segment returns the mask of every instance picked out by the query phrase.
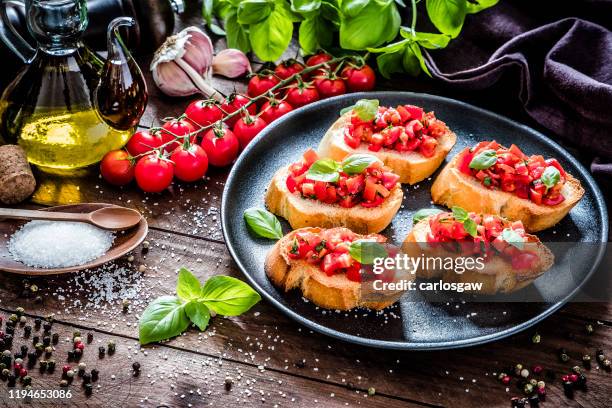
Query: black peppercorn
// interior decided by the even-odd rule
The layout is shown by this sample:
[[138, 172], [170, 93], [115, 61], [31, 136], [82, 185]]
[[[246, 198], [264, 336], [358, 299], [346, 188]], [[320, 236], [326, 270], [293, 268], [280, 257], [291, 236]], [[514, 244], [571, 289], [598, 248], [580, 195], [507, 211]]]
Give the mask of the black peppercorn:
[[88, 396], [92, 394], [93, 388], [92, 384], [90, 383], [84, 385], [85, 389], [85, 394]]
[[605, 358], [605, 356], [603, 350], [599, 349], [597, 349], [595, 354], [598, 362], [602, 362]]
[[93, 333], [89, 332], [88, 331], [87, 338], [87, 343], [90, 344], [92, 343], [93, 339]]
[[56, 365], [54, 360], [48, 360], [47, 363], [47, 370], [49, 373], [53, 373], [55, 369], [55, 365]]
[[28, 347], [24, 345], [23, 344], [20, 348], [21, 354], [23, 356], [27, 355], [28, 353]]
[[98, 380], [99, 376], [99, 371], [96, 369], [92, 369], [91, 372], [91, 378], [94, 382]]
[[12, 334], [9, 334], [7, 330], [7, 332], [4, 337], [5, 347], [6, 347], [10, 348], [12, 345], [13, 338]]
[[40, 360], [39, 363], [39, 367], [41, 371], [46, 371], [48, 366], [48, 362], [45, 360]]
[[67, 357], [68, 361], [73, 361], [75, 359], [75, 355], [74, 350], [69, 350], [67, 353]]
[[591, 367], [591, 356], [587, 354], [585, 355], [583, 355], [582, 360], [585, 367], [585, 368], [590, 369]]
[[301, 360], [299, 360], [295, 363], [296, 367], [300, 368], [304, 368], [305, 367], [305, 363], [303, 359]]
[[16, 383], [16, 376], [13, 374], [9, 374], [7, 377], [7, 386], [10, 387], [15, 387]]
[[82, 357], [83, 351], [81, 349], [77, 348], [78, 349], [74, 349], [73, 354], [74, 352], [74, 358], [77, 362]]
[[43, 300], [42, 296], [39, 295], [35, 297], [34, 302], [37, 304], [41, 304]]
[[41, 319], [39, 318], [35, 318], [34, 321], [35, 328], [38, 330], [40, 327], [42, 323]]
[[58, 343], [59, 341], [59, 334], [57, 333], [53, 333], [52, 336], [52, 342], [54, 345]]
[[34, 345], [40, 342], [40, 337], [36, 335], [32, 337], [32, 344]]
[[139, 362], [134, 362], [132, 365], [133, 370], [136, 371], [140, 371], [141, 366]]
[[92, 378], [91, 374], [87, 373], [85, 373], [82, 375], [82, 379], [84, 384], [88, 384], [91, 383]]
[[5, 328], [6, 335], [10, 335], [14, 334], [14, 326], [10, 325], [7, 324]]
[[28, 325], [27, 325], [25, 326], [24, 327], [24, 337], [29, 337], [32, 331], [32, 326]]
[[5, 346], [5, 342], [3, 338], [0, 338], [0, 350], [4, 350]]
[[534, 394], [528, 398], [529, 404], [529, 406], [534, 408], [539, 407], [539, 404], [540, 400], [537, 394]]
[[100, 346], [98, 349], [99, 353], [99, 358], [103, 358], [106, 352], [106, 350], [104, 346]]
[[28, 354], [28, 364], [30, 367], [31, 369], [35, 365], [38, 358], [37, 354], [35, 352], [31, 352], [29, 353]]
[[524, 398], [514, 397], [511, 400], [511, 404], [512, 408], [524, 408], [526, 400]]
[[563, 389], [566, 396], [566, 397], [571, 398], [573, 398], [574, 393], [574, 389], [573, 384], [571, 381], [566, 381], [564, 382], [563, 383]]
[[43, 325], [43, 331], [47, 333], [51, 331], [52, 325], [50, 322], [45, 322]]
[[51, 337], [49, 336], [44, 336], [43, 338], [43, 342], [44, 346], [49, 346], [51, 343]]
[[586, 390], [587, 381], [587, 377], [584, 374], [580, 374], [575, 384], [579, 389]]

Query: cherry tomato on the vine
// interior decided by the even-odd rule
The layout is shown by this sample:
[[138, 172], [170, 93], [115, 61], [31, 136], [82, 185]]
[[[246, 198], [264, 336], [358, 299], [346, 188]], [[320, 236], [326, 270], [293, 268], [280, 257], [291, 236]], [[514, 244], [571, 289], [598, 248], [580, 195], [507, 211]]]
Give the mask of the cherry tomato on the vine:
[[296, 60], [290, 59], [282, 62], [276, 67], [274, 71], [277, 77], [282, 80], [286, 79], [295, 74], [300, 72], [304, 69], [304, 65]]
[[143, 191], [153, 193], [161, 192], [171, 184], [174, 174], [174, 165], [169, 161], [160, 157], [158, 153], [152, 153], [143, 157], [136, 163], [135, 170], [135, 176], [137, 184]]
[[292, 107], [297, 108], [314, 102], [320, 99], [319, 94], [316, 88], [311, 84], [299, 83], [289, 88], [286, 93], [286, 100]]
[[[222, 111], [226, 114], [230, 114], [238, 110], [247, 104], [250, 100], [249, 98], [241, 94], [233, 93], [225, 99], [221, 106]], [[240, 119], [240, 114], [225, 121], [225, 123], [228, 127], [233, 128], [234, 124]], [[257, 108], [256, 104], [254, 103], [249, 105], [247, 109], [250, 115], [256, 115]]]
[[249, 81], [247, 91], [248, 96], [255, 97], [265, 93], [280, 82], [276, 76], [272, 74], [266, 75], [256, 75], [252, 77]]
[[202, 140], [201, 145], [207, 155], [211, 165], [219, 167], [223, 167], [232, 163], [238, 155], [239, 149], [239, 142], [237, 137], [232, 131], [225, 127], [219, 127], [215, 126], [206, 132]]
[[169, 159], [174, 163], [174, 174], [177, 179], [186, 182], [192, 182], [203, 178], [208, 168], [208, 159], [206, 153], [202, 147], [196, 144], [190, 144], [188, 147], [183, 144], [173, 151]]
[[[309, 67], [321, 64], [329, 61], [333, 59], [331, 55], [323, 51], [321, 51], [309, 57], [306, 61], [306, 66], [310, 66]], [[313, 78], [314, 77], [324, 75], [327, 73], [327, 69], [321, 68], [309, 73], [309, 77]], [[329, 69], [333, 70], [336, 66], [336, 64], [331, 64]]]
[[223, 118], [223, 113], [215, 100], [197, 100], [189, 104], [185, 111], [185, 114], [190, 121], [194, 124], [197, 131], [197, 127], [202, 127], [207, 126]]
[[346, 80], [346, 84], [350, 92], [370, 91], [374, 89], [376, 82], [376, 77], [372, 68], [365, 64], [360, 68], [349, 66], [342, 70], [342, 77]]
[[[196, 129], [190, 122], [184, 119], [173, 119], [163, 124], [160, 132], [163, 143], [171, 142], [177, 136], [184, 136], [189, 134], [193, 134], [189, 138], [192, 144], [196, 142]], [[164, 151], [170, 152], [180, 146], [182, 139], [165, 146]]]
[[100, 164], [100, 172], [104, 179], [111, 184], [121, 186], [129, 183], [134, 177], [134, 167], [127, 151], [121, 150], [115, 150], [107, 153], [103, 158]]
[[260, 117], [256, 116], [247, 115], [239, 119], [234, 126], [233, 131], [239, 141], [241, 149], [245, 148], [251, 140], [267, 126], [265, 120]]
[[272, 122], [280, 117], [293, 110], [293, 108], [288, 102], [272, 99], [266, 102], [265, 102], [260, 111], [260, 115], [263, 120], [268, 124]]
[[346, 93], [346, 85], [344, 81], [333, 74], [331, 74], [315, 79], [314, 83], [317, 90], [321, 98], [327, 98], [339, 95], [342, 95]]
[[125, 147], [128, 152], [131, 156], [135, 157], [148, 152], [158, 147], [163, 143], [163, 139], [159, 132], [151, 132], [147, 130], [142, 130], [133, 134], [127, 143]]

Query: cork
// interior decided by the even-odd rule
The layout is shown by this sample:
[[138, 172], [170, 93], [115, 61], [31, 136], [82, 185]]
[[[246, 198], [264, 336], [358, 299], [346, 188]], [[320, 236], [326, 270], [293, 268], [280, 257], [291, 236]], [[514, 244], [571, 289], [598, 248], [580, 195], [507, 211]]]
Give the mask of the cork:
[[20, 146], [14, 145], [4, 145], [0, 147], [0, 202], [7, 204], [15, 204], [23, 201], [33, 193], [36, 187], [36, 182], [27, 159], [26, 153]]

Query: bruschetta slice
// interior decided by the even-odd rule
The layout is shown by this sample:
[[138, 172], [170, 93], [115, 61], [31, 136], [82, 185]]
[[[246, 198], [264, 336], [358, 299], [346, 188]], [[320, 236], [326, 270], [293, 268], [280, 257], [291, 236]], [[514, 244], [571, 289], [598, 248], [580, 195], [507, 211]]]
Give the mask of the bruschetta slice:
[[459, 206], [469, 211], [499, 215], [512, 220], [522, 221], [527, 231], [535, 232], [550, 228], [564, 218], [583, 196], [584, 190], [579, 181], [570, 174], [566, 172], [555, 158], [547, 159], [540, 155], [527, 156], [515, 144], [507, 148], [494, 141], [484, 141], [471, 148], [466, 148], [451, 160], [436, 178], [431, 190], [433, 201], [448, 207]]
[[401, 206], [403, 195], [398, 175], [394, 173], [374, 156], [362, 154], [349, 156], [340, 163], [328, 158], [322, 160], [311, 148], [303, 156], [301, 160], [277, 171], [266, 192], [265, 203], [269, 211], [286, 219], [294, 229], [311, 226], [327, 228], [336, 227], [346, 227], [358, 233], [377, 233], [386, 228]]
[[420, 267], [416, 272], [417, 276], [424, 279], [439, 278], [446, 282], [467, 283], [482, 283], [482, 288], [475, 290], [469, 290], [482, 294], [509, 293], [525, 287], [546, 271], [551, 268], [554, 262], [554, 255], [536, 236], [528, 234], [520, 221], [510, 221], [496, 215], [484, 215], [466, 211], [459, 207], [454, 207], [452, 212], [442, 212], [428, 216], [418, 221], [405, 240], [401, 250], [406, 254], [418, 256], [422, 254], [429, 259], [443, 259], [445, 263], [447, 258], [469, 257], [477, 260], [467, 269], [467, 263], [463, 260], [461, 270], [456, 266], [452, 268], [441, 267], [442, 263], [430, 262], [427, 267]]
[[369, 284], [362, 279], [361, 264], [350, 255], [350, 245], [358, 240], [363, 240], [384, 243], [387, 239], [379, 234], [359, 235], [346, 228], [302, 228], [291, 232], [278, 241], [268, 254], [265, 263], [265, 272], [274, 285], [286, 292], [295, 289], [301, 290], [303, 296], [322, 308], [341, 310], [348, 310], [358, 307], [362, 307], [379, 310], [396, 303], [403, 291], [396, 291], [374, 294]]
[[374, 108], [367, 106], [372, 100], [359, 103], [339, 118], [325, 134], [318, 147], [318, 153], [323, 157], [330, 157], [336, 160], [341, 160], [354, 153], [366, 153], [375, 155], [400, 176], [400, 183], [414, 184], [430, 176], [441, 164], [456, 142], [456, 135], [441, 121], [435, 117], [434, 112], [425, 112], [422, 108], [412, 105], [400, 105], [396, 107], [380, 107], [375, 99]]

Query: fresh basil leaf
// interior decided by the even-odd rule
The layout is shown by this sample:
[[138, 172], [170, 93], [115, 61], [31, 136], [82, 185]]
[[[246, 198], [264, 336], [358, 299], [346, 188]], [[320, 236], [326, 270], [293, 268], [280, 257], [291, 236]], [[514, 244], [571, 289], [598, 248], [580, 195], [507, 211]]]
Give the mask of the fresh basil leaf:
[[256, 235], [260, 237], [274, 239], [278, 240], [283, 237], [282, 228], [279, 221], [275, 215], [264, 209], [254, 208], [250, 208], [244, 211], [244, 218], [248, 226]]
[[360, 13], [370, 2], [370, 0], [343, 0], [341, 5], [341, 9], [342, 13], [346, 16], [353, 17]]
[[200, 289], [201, 289], [199, 280], [188, 270], [185, 268], [181, 268], [179, 271], [177, 284], [176, 291], [179, 298], [185, 301], [189, 301], [193, 299], [197, 299], [200, 295]]
[[235, 13], [230, 13], [225, 20], [225, 29], [227, 34], [226, 36], [229, 49], [230, 48], [234, 48], [239, 49], [245, 53], [250, 51], [251, 47], [248, 35], [244, 27], [239, 24]]
[[214, 5], [214, 0], [203, 0], [202, 9], [202, 13], [207, 25], [210, 27], [212, 20]]
[[209, 28], [212, 33], [219, 36], [226, 36], [226, 31], [222, 28], [216, 24], [212, 23], [208, 25]]
[[521, 250], [524, 248], [524, 244], [525, 240], [519, 233], [510, 228], [505, 228], [502, 232], [501, 236], [502, 240], [515, 247]]
[[560, 180], [560, 172], [556, 167], [552, 166], [548, 166], [541, 175], [540, 180], [547, 188], [551, 188], [555, 186]]
[[378, 111], [379, 104], [379, 100], [375, 99], [360, 99], [355, 104], [352, 109], [362, 121], [371, 121], [375, 119]]
[[358, 174], [362, 173], [365, 169], [375, 162], [379, 161], [379, 159], [372, 155], [368, 154], [353, 154], [343, 160], [342, 164], [342, 171], [348, 174]]
[[191, 322], [197, 326], [199, 330], [204, 331], [207, 327], [209, 323], [210, 319], [210, 313], [208, 308], [202, 303], [197, 300], [193, 300], [185, 305], [185, 311]]
[[373, 264], [375, 259], [380, 258], [384, 258], [388, 256], [388, 252], [382, 244], [372, 240], [361, 239], [352, 242], [349, 247], [349, 253], [351, 257], [360, 263], [368, 265]]
[[339, 172], [341, 168], [340, 164], [332, 159], [327, 158], [318, 160], [312, 164], [306, 174], [306, 178], [317, 181], [332, 182], [338, 181], [339, 177]]
[[221, 315], [228, 316], [237, 316], [247, 311], [261, 299], [260, 295], [244, 282], [235, 278], [227, 276], [215, 276], [207, 280], [201, 292], [201, 301], [210, 309]]
[[361, 8], [357, 14], [352, 14], [342, 13], [339, 33], [340, 45], [344, 50], [363, 50], [369, 47], [377, 47], [382, 44], [393, 40], [397, 35], [401, 23], [401, 19], [395, 3], [391, 0], [380, 0], [376, 1], [367, 1], [368, 4]]
[[305, 54], [314, 54], [319, 49], [323, 49], [330, 46], [333, 40], [333, 28], [332, 23], [325, 19], [320, 15], [316, 15], [316, 16], [308, 18], [301, 22], [299, 29], [299, 43]]
[[453, 206], [452, 209], [453, 216], [457, 221], [462, 222], [463, 222], [469, 218], [469, 214], [466, 210], [462, 208], [457, 206]]
[[340, 116], [346, 115], [345, 114], [350, 112], [354, 109], [355, 105], [351, 105], [351, 106], [346, 107], [340, 110]]
[[416, 77], [421, 71], [421, 65], [419, 59], [412, 48], [412, 44], [408, 44], [405, 49], [402, 56], [402, 66], [405, 72], [412, 76]]
[[396, 4], [397, 4], [401, 7], [404, 7], [405, 9], [406, 5], [403, 0], [395, 0]]
[[408, 39], [406, 39], [393, 43], [380, 47], [370, 47], [366, 50], [373, 53], [389, 53], [396, 52], [404, 50], [407, 45], [412, 40]]
[[320, 0], [291, 0], [291, 7], [292, 11], [303, 14], [307, 14], [311, 13], [320, 9], [322, 1]]
[[479, 0], [475, 1], [467, 1], [467, 6], [466, 11], [470, 14], [474, 14], [491, 7], [495, 5], [500, 1], [498, 0]]
[[462, 28], [465, 18], [467, 5], [466, 4], [467, 0], [426, 0], [426, 7], [428, 15], [433, 24], [439, 31], [452, 37], [453, 38], [457, 37]]
[[469, 164], [469, 168], [480, 170], [484, 170], [489, 168], [496, 164], [497, 160], [497, 155], [496, 150], [488, 149], [483, 151], [474, 157]]
[[237, 13], [238, 23], [245, 25], [256, 23], [268, 17], [272, 11], [273, 5], [271, 1], [267, 0], [243, 0], [238, 7]]
[[[451, 38], [447, 35], [443, 34], [416, 32], [415, 35], [415, 41], [420, 45], [425, 48], [430, 49], [438, 49], [445, 48], [448, 44]], [[402, 36], [409, 38], [410, 33], [406, 33], [406, 35], [402, 34]], [[403, 29], [400, 33], [404, 33]]]
[[410, 48], [417, 59], [419, 63], [420, 68], [429, 76], [431, 77], [432, 76], [426, 64], [420, 48], [418, 44], [416, 43], [410, 43]]
[[274, 10], [263, 20], [251, 25], [249, 29], [251, 45], [256, 55], [263, 61], [274, 61], [280, 58], [282, 54], [288, 46], [291, 40], [293, 32], [293, 23], [290, 17], [282, 6], [276, 4]]
[[426, 218], [443, 212], [442, 210], [435, 208], [425, 208], [418, 210], [413, 216], [413, 225], [414, 225]]
[[340, 11], [337, 6], [337, 4], [333, 4], [328, 1], [323, 1], [321, 6], [321, 10], [320, 15], [337, 26], [339, 26], [341, 20], [340, 15]]
[[468, 218], [463, 221], [463, 224], [465, 231], [473, 237], [477, 237], [477, 226], [476, 222], [472, 219]]
[[180, 334], [189, 326], [189, 320], [184, 309], [184, 304], [181, 300], [174, 296], [163, 296], [154, 300], [144, 311], [139, 320], [139, 340], [141, 344], [146, 344], [171, 338]]

